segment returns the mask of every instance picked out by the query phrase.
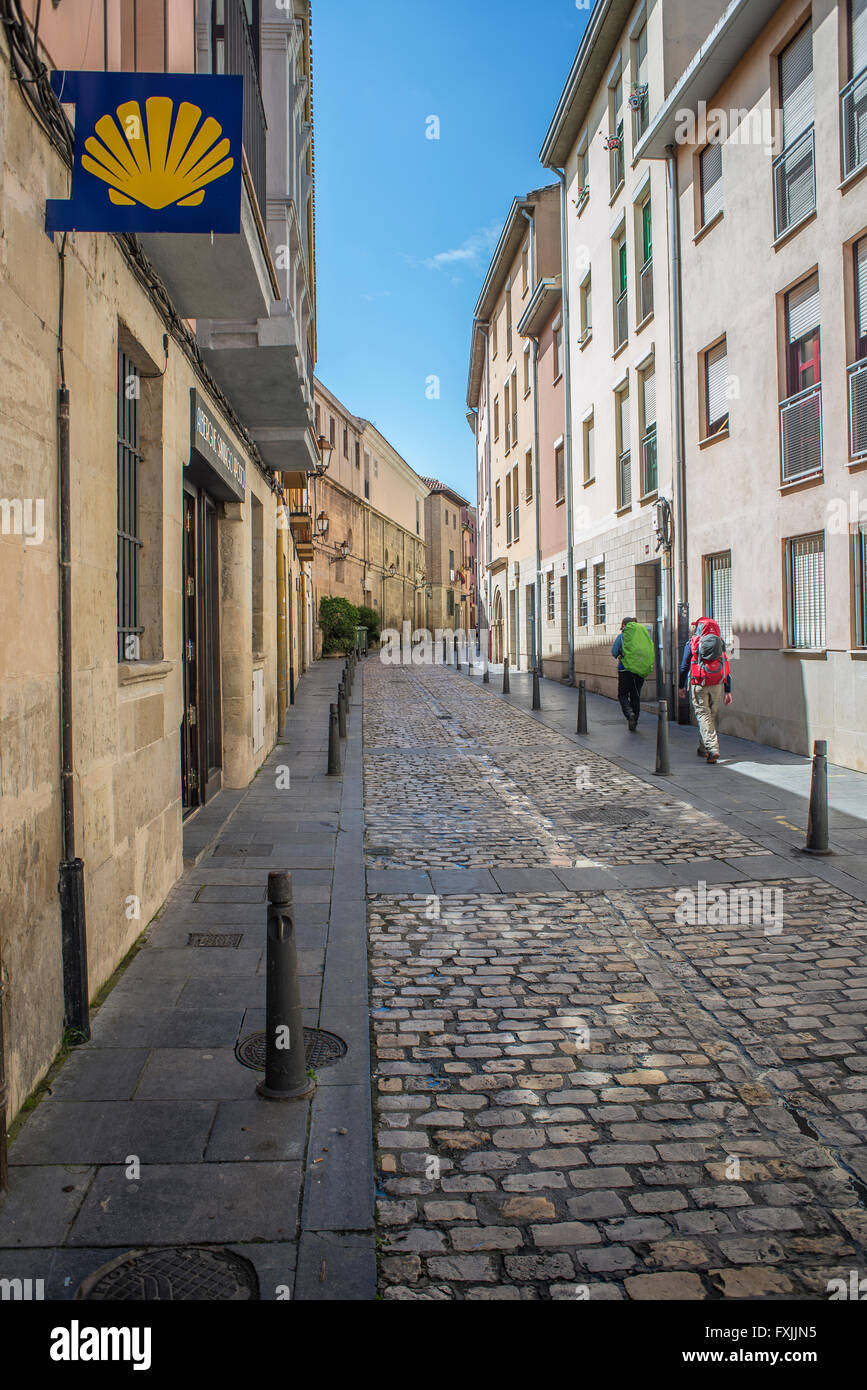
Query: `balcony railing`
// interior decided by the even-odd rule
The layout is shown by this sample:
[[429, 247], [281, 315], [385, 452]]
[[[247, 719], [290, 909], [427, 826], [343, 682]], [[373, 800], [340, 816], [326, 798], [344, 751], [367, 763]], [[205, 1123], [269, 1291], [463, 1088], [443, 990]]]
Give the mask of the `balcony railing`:
[[850, 456], [854, 459], [864, 458], [867, 454], [867, 359], [862, 359], [851, 366], [848, 371]]
[[841, 92], [841, 124], [843, 143], [843, 166], [844, 178], [847, 178], [867, 163], [867, 68], [854, 78]]
[[616, 301], [615, 320], [615, 351], [628, 341], [628, 291], [624, 290]]
[[657, 451], [657, 442], [656, 427], [646, 433], [642, 442], [641, 487], [643, 496], [648, 496], [657, 490], [658, 482]]
[[639, 279], [639, 318], [642, 323], [652, 314], [654, 305], [653, 288], [653, 259], [651, 255], [641, 269]]
[[773, 167], [775, 215], [775, 236], [779, 238], [799, 223], [813, 211], [816, 205], [815, 152], [814, 130], [812, 126], [775, 160]]
[[781, 476], [783, 484], [821, 475], [823, 470], [821, 384], [819, 383], [780, 403], [781, 463]]
[[225, 73], [244, 76], [243, 117], [243, 145], [262, 218], [266, 216], [266, 169], [265, 136], [267, 125], [260, 89], [256, 62], [243, 0], [225, 0], [225, 10], [223, 60]]
[[624, 508], [631, 505], [631, 454], [629, 450], [619, 454], [617, 479], [618, 491], [618, 508]]

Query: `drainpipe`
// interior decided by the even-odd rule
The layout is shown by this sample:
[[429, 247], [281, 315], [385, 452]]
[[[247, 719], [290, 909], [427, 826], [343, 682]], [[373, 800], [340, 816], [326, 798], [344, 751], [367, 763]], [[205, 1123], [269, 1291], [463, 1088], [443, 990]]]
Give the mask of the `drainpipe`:
[[677, 703], [678, 722], [682, 724], [690, 722], [687, 702], [678, 701], [676, 695], [681, 651], [685, 643], [689, 624], [687, 561], [687, 515], [684, 441], [685, 437], [685, 413], [683, 367], [683, 335], [681, 253], [678, 177], [676, 148], [672, 144], [666, 149], [669, 195], [670, 300], [672, 357], [674, 436], [673, 484], [674, 502], [674, 540], [677, 550], [677, 578], [675, 584], [673, 556], [671, 564], [672, 575], [669, 617], [672, 643], [671, 708]]
[[[542, 666], [541, 641], [542, 634], [541, 559], [541, 528], [539, 482], [540, 475], [539, 460], [538, 366], [538, 337], [531, 335], [533, 395], [534, 461], [534, 509], [536, 557], [534, 643], [533, 666], [541, 672]], [[536, 284], [536, 233], [534, 211], [522, 208], [522, 213], [530, 226], [530, 293], [534, 292]]]
[[58, 368], [59, 378], [57, 412], [59, 505], [59, 596], [61, 788], [62, 792], [62, 859], [60, 863], [58, 889], [60, 905], [65, 1028], [71, 1032], [74, 1043], [90, 1038], [84, 874], [84, 863], [76, 854], [74, 787], [74, 765], [71, 616], [72, 612], [71, 553], [70, 404], [70, 395], [65, 376], [63, 321], [65, 290], [65, 253], [67, 236], [64, 232], [59, 253]]
[[564, 440], [566, 483], [567, 555], [568, 672], [568, 685], [575, 685], [574, 617], [574, 591], [573, 498], [574, 486], [572, 454], [571, 337], [569, 306], [567, 194], [565, 169], [552, 167], [560, 182], [561, 279], [562, 283], [562, 322], [564, 349]]

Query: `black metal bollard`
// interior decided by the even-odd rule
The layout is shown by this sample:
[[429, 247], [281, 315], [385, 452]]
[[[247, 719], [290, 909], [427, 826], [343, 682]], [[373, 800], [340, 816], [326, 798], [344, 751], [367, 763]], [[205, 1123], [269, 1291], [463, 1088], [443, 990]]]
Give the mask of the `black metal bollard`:
[[457, 672], [461, 670], [460, 654], [459, 645], [456, 635], [455, 646], [455, 668]]
[[538, 668], [534, 667], [533, 674], [532, 701], [532, 710], [541, 710], [540, 685], [539, 673]]
[[337, 704], [338, 716], [338, 730], [339, 738], [345, 739], [347, 735], [347, 705], [345, 688], [342, 682], [338, 689], [338, 700]]
[[829, 843], [829, 827], [827, 781], [827, 742], [823, 740], [814, 741], [806, 840], [803, 850], [807, 854], [828, 855], [832, 853]]
[[578, 704], [576, 733], [586, 735], [588, 732], [586, 702], [586, 684], [584, 680], [580, 680], [578, 686]]
[[489, 667], [487, 658], [485, 658], [483, 670], [482, 683], [488, 684], [490, 681]]
[[657, 743], [655, 775], [665, 776], [671, 775], [668, 721], [668, 706], [666, 701], [659, 701], [658, 708]]
[[442, 640], [442, 644], [443, 664], [446, 665], [447, 663], [447, 647], [446, 638], [443, 634]]
[[328, 770], [327, 775], [340, 775], [341, 769], [338, 722], [338, 708], [337, 704], [331, 704], [329, 710]]
[[509, 658], [505, 656], [503, 666], [503, 678], [502, 693], [506, 694], [510, 692], [509, 665]]
[[292, 901], [292, 880], [289, 872], [270, 872], [268, 878], [267, 939], [266, 946], [266, 1055], [265, 1078], [255, 1088], [261, 1097], [271, 1100], [291, 1100], [310, 1095], [315, 1083], [307, 1074]]

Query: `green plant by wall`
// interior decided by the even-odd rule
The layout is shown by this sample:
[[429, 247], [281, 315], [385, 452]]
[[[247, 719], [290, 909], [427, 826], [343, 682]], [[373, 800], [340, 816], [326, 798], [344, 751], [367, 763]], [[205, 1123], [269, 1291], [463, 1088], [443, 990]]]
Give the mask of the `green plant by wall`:
[[362, 605], [358, 607], [358, 624], [368, 628], [368, 643], [371, 644], [380, 640], [380, 621], [379, 616], [373, 608]]
[[323, 654], [338, 652], [347, 652], [354, 647], [356, 638], [356, 628], [359, 621], [357, 608], [343, 597], [323, 597], [320, 602], [319, 613], [319, 626], [323, 634]]

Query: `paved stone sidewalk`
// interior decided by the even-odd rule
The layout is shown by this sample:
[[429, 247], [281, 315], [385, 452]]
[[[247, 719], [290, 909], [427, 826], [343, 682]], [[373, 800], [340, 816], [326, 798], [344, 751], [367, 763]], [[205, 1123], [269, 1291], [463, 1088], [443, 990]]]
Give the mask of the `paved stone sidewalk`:
[[855, 891], [843, 891], [822, 868], [729, 807], [719, 818], [670, 783], [648, 781], [461, 676], [437, 668], [370, 667], [365, 682], [365, 768], [370, 947], [375, 1042], [381, 1291], [386, 1299], [517, 1299], [826, 1298], [828, 1281], [867, 1267], [867, 1160], [864, 1149], [867, 994], [867, 911], [857, 878], [835, 869]]
[[[199, 1244], [227, 1246], [253, 1263], [262, 1299], [368, 1299], [375, 1291], [367, 990], [363, 898], [360, 681], [356, 681], [342, 778], [327, 778], [327, 715], [339, 675], [340, 664], [329, 660], [315, 665], [302, 681], [283, 737], [246, 793], [231, 795], [234, 808], [212, 844], [195, 844], [199, 862], [182, 877], [137, 954], [93, 1019], [93, 1040], [72, 1052], [10, 1148], [10, 1192], [0, 1207], [0, 1276], [45, 1279], [46, 1298], [71, 1299], [84, 1276], [133, 1248]], [[311, 1101], [269, 1104], [254, 1094], [261, 1073], [242, 1066], [234, 1053], [239, 1040], [264, 1029], [266, 886], [271, 869], [292, 870], [304, 1024], [336, 1033], [349, 1044], [344, 1059], [318, 1073], [317, 1091]], [[227, 944], [198, 948], [189, 944], [190, 933], [218, 933]]]

